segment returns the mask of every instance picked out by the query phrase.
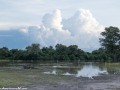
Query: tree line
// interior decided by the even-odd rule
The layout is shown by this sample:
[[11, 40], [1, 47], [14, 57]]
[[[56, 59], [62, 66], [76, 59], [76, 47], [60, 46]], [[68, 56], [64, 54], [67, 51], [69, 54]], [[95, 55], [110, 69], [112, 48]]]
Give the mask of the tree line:
[[24, 62], [57, 62], [90, 62], [120, 62], [120, 32], [119, 28], [111, 26], [110, 27], [106, 27], [104, 32], [101, 33], [102, 37], [100, 40], [101, 48], [100, 48], [97, 50], [95, 50], [90, 53], [91, 52], [86, 52], [82, 50], [76, 45], [72, 45], [68, 46], [60, 44], [58, 44], [54, 47], [51, 46], [47, 47], [41, 47], [40, 44], [36, 43], [32, 44], [33, 45], [27, 46], [24, 50], [18, 49], [10, 49], [10, 50], [6, 47], [4, 47], [0, 48], [0, 59], [2, 60], [4, 59], [17, 61], [20, 60]]

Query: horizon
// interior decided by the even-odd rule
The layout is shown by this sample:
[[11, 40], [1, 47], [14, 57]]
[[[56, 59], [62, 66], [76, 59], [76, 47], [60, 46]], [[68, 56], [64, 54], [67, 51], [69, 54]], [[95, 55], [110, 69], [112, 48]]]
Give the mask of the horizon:
[[22, 49], [29, 45], [33, 43], [38, 43], [45, 47], [48, 46], [54, 46], [58, 43], [69, 46], [70, 45], [78, 45], [79, 48], [85, 51], [92, 51], [97, 49], [100, 48], [99, 38], [101, 37], [100, 33], [103, 31], [105, 27], [114, 26], [119, 28], [120, 26], [119, 21], [120, 21], [119, 17], [120, 13], [118, 12], [120, 8], [119, 4], [120, 2], [119, 0], [113, 1], [114, 0], [110, 0], [102, 1], [104, 0], [99, 1], [95, 1], [95, 0], [91, 1], [85, 0], [86, 1], [76, 0], [77, 1], [68, 0], [54, 1], [56, 0], [51, 1], [47, 0], [34, 0], [36, 1], [28, 0], [20, 0], [22, 1], [16, 0], [17, 1], [9, 0], [10, 1], [5, 0], [1, 0], [0, 3], [0, 17], [0, 47], [17, 48]]

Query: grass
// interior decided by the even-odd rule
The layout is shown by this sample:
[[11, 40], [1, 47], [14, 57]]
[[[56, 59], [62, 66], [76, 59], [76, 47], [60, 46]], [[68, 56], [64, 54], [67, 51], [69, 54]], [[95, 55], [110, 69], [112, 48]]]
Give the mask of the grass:
[[10, 62], [12, 60], [0, 60], [0, 62]]
[[120, 70], [120, 63], [106, 63], [103, 65], [107, 68], [118, 70]]
[[105, 63], [105, 65], [117, 67], [120, 67], [120, 63]]
[[43, 69], [23, 69], [16, 67], [18, 68], [14, 67], [4, 67], [0, 68], [1, 69], [5, 71], [0, 71], [0, 87], [16, 86], [17, 85], [26, 85], [36, 83], [48, 83], [46, 82], [53, 83], [57, 83], [59, 81], [63, 80], [67, 80], [67, 77], [66, 76], [48, 75], [43, 74]]
[[23, 75], [16, 71], [10, 71], [12, 72], [8, 71], [4, 71], [0, 72], [0, 87], [3, 87], [13, 85], [24, 84], [28, 83], [24, 77], [23, 76]]

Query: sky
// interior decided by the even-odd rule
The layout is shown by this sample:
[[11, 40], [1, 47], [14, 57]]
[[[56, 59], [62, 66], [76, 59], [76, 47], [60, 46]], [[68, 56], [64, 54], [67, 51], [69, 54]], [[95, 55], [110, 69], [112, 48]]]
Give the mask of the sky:
[[19, 48], [23, 49], [28, 45], [32, 43], [40, 43], [42, 47], [43, 46], [47, 46], [51, 45], [54, 46], [58, 43], [64, 44], [67, 45], [72, 45], [76, 44], [77, 45], [82, 49], [86, 51], [91, 51], [99, 48], [100, 47], [99, 38], [101, 37], [100, 33], [103, 31], [105, 27], [113, 26], [120, 27], [120, 17], [119, 19], [120, 14], [119, 9], [120, 11], [120, 0], [68, 0], [59, 0], [61, 1], [53, 0], [0, 0], [0, 47], [6, 46], [9, 48]]

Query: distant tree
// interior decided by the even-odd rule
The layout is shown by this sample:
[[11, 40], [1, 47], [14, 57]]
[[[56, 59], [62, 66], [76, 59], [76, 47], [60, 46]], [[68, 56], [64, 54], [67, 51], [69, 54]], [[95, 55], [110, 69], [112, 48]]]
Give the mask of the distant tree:
[[118, 52], [120, 52], [120, 32], [119, 28], [110, 26], [110, 27], [105, 28], [105, 31], [100, 34], [104, 37], [102, 38], [100, 38], [100, 42], [103, 47], [106, 51], [106, 53], [107, 53], [112, 56], [113, 60], [116, 61], [117, 59]]
[[43, 47], [42, 50], [42, 54], [43, 60], [52, 61], [54, 60], [54, 57], [55, 51], [52, 46], [48, 46], [50, 47]]
[[78, 50], [78, 46], [76, 45], [71, 45], [69, 46], [68, 47], [68, 55], [70, 59], [71, 62], [72, 60], [72, 62], [77, 60], [78, 58], [79, 60]]
[[19, 50], [17, 49], [11, 49], [10, 52], [10, 59], [15, 60], [19, 59], [17, 57], [19, 56], [17, 54]]
[[55, 58], [60, 61], [64, 61], [68, 58], [66, 58], [67, 52], [67, 47], [66, 46], [61, 44], [58, 44], [55, 46], [56, 50], [56, 57]]
[[69, 46], [68, 47], [68, 55], [70, 58], [70, 60], [79, 61], [77, 60], [81, 61], [80, 60], [84, 61], [85, 59], [85, 52], [83, 50], [79, 49], [77, 45], [71, 45]]
[[9, 55], [10, 57], [9, 50], [7, 47], [2, 47], [4, 48], [0, 48], [0, 59], [8, 59]]
[[40, 55], [41, 51], [40, 48], [40, 44], [36, 44], [38, 43], [34, 44], [30, 45], [32, 46], [27, 46], [26, 49], [27, 56], [26, 57], [27, 60], [36, 61], [40, 59]]

